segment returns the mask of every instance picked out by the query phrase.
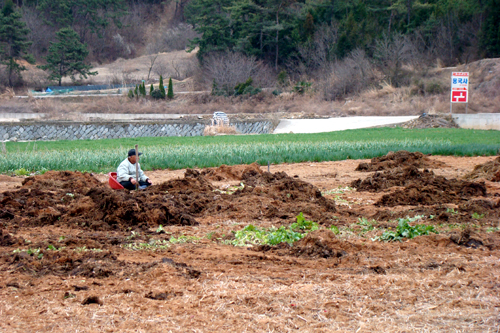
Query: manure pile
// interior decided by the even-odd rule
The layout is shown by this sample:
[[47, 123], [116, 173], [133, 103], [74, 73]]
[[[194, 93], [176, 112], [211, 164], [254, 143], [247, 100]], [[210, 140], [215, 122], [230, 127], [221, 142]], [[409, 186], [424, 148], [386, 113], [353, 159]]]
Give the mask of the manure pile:
[[[48, 172], [43, 175], [26, 178], [19, 190], [3, 192], [0, 196], [0, 218], [5, 219], [18, 226], [67, 225], [76, 225], [97, 230], [155, 227], [159, 225], [198, 225], [197, 218], [208, 214], [222, 218], [237, 218], [241, 220], [247, 220], [267, 218], [293, 219], [298, 213], [303, 212], [320, 222], [327, 219], [328, 214], [336, 211], [334, 201], [324, 198], [315, 186], [282, 173], [277, 174], [259, 173], [254, 168], [239, 174], [244, 185], [232, 193], [216, 189], [199, 171], [187, 169], [183, 179], [174, 179], [141, 191], [112, 190], [107, 184], [102, 184], [90, 174], [75, 172]], [[217, 177], [216, 171], [211, 173], [211, 177]]]

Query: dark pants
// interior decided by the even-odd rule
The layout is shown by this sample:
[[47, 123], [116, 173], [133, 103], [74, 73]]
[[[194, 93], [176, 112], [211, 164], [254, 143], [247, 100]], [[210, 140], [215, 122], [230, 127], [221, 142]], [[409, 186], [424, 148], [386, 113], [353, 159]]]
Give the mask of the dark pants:
[[[125, 188], [130, 190], [134, 190], [136, 189], [136, 185], [131, 183], [130, 181], [124, 181], [119, 183]], [[146, 187], [151, 185], [151, 184], [145, 181], [139, 181], [139, 186], [146, 186]]]

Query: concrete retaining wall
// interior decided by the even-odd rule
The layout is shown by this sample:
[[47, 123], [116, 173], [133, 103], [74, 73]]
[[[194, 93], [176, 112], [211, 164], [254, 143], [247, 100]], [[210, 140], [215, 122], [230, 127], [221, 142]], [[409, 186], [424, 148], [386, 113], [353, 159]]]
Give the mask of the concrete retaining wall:
[[500, 113], [480, 114], [453, 114], [452, 117], [455, 122], [459, 127], [463, 128], [474, 129], [489, 130], [491, 129], [496, 130], [500, 130]]
[[[205, 127], [205, 123], [199, 122], [193, 122], [145, 123], [86, 123], [64, 122], [38, 122], [36, 123], [6, 123], [0, 124], [0, 140], [22, 141], [39, 140], [74, 140], [95, 139], [118, 138], [150, 137], [177, 136], [202, 136]], [[261, 134], [272, 133], [274, 127], [271, 121], [267, 120], [258, 120], [254, 121], [236, 122], [232, 124], [241, 134]]]

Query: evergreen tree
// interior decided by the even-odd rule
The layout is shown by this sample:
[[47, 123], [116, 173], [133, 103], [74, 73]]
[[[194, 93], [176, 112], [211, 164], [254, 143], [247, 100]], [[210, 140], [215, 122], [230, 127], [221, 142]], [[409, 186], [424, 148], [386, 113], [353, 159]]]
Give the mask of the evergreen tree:
[[65, 28], [70, 27], [77, 32], [82, 42], [88, 39], [90, 34], [95, 34], [100, 38], [103, 36], [104, 32], [112, 21], [116, 26], [121, 27], [120, 19], [126, 12], [124, 0], [39, 0], [37, 9], [45, 14], [48, 23], [58, 28]]
[[484, 50], [485, 56], [490, 57], [500, 57], [500, 0], [490, 0], [487, 6], [486, 12], [487, 16], [482, 28], [481, 38], [480, 42]]
[[168, 85], [168, 91], [167, 96], [169, 99], [173, 99], [174, 98], [173, 87], [172, 80], [170, 77]]
[[27, 50], [31, 43], [32, 42], [27, 41], [27, 36], [30, 31], [21, 20], [21, 14], [15, 10], [14, 4], [11, 0], [7, 0], [4, 5], [0, 14], [0, 57], [1, 63], [7, 66], [8, 83], [12, 88], [14, 74], [20, 75], [20, 72], [26, 70], [26, 68], [18, 63], [16, 59], [26, 59], [29, 63], [33, 61], [32, 57], [27, 54]]
[[191, 42], [190, 50], [192, 50], [199, 45], [198, 59], [203, 59], [204, 54], [214, 51], [224, 51], [232, 49], [235, 46], [234, 31], [231, 27], [231, 19], [227, 7], [231, 6], [231, 0], [193, 0], [187, 6], [185, 12], [187, 22], [192, 24], [201, 37], [194, 38]]
[[62, 28], [56, 34], [56, 42], [53, 42], [49, 48], [47, 57], [46, 58], [47, 64], [39, 67], [44, 70], [50, 71], [49, 80], [57, 81], [60, 87], [64, 76], [70, 76], [72, 80], [75, 80], [75, 75], [79, 74], [81, 78], [87, 78], [88, 76], [97, 75], [97, 72], [92, 72], [89, 70], [93, 67], [84, 63], [84, 61], [88, 54], [86, 44], [82, 44], [79, 40], [78, 34], [72, 28]]
[[146, 95], [146, 91], [145, 84], [144, 80], [139, 87], [139, 91], [141, 96], [145, 97]]
[[153, 84], [151, 84], [150, 89], [150, 96], [151, 96], [154, 90]]
[[162, 76], [160, 75], [159, 85], [159, 89], [163, 97], [161, 98], [165, 98], [166, 94], [164, 85]]

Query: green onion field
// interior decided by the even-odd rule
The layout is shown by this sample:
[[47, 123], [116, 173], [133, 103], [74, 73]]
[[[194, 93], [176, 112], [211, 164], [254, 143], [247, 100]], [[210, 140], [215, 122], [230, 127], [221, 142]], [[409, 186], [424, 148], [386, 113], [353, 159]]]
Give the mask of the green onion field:
[[370, 158], [383, 155], [390, 151], [406, 150], [414, 152], [419, 151], [425, 154], [465, 156], [486, 155], [496, 155], [500, 148], [500, 132], [490, 131], [459, 129], [425, 129], [373, 128], [314, 134], [245, 135], [235, 136], [195, 137], [173, 137], [41, 142], [7, 142], [2, 145], [0, 173], [10, 173], [22, 169], [32, 172], [43, 172], [49, 170], [62, 170], [104, 172], [115, 170], [117, 166], [126, 156], [127, 151], [137, 143], [144, 154], [141, 158], [141, 164], [144, 170], [161, 169], [199, 168], [252, 163], [266, 164], [291, 163], [309, 161], [327, 161]]

